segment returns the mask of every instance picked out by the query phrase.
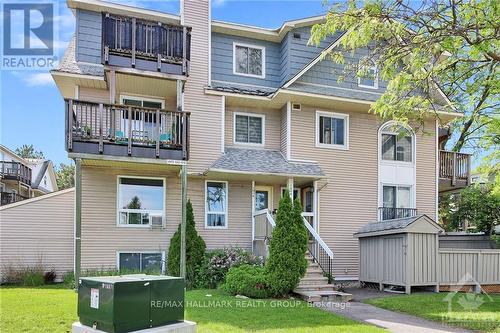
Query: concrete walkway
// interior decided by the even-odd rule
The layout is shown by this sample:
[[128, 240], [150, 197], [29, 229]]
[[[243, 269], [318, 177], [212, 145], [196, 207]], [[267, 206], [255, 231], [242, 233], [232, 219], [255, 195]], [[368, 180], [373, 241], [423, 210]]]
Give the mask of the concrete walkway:
[[378, 326], [386, 329], [394, 333], [443, 333], [447, 332], [466, 333], [472, 332], [464, 329], [450, 327], [440, 323], [427, 320], [414, 316], [391, 311], [360, 302], [365, 299], [377, 297], [394, 296], [398, 294], [384, 293], [370, 289], [349, 288], [344, 291], [353, 294], [353, 301], [346, 303], [315, 303], [317, 307], [354, 320]]

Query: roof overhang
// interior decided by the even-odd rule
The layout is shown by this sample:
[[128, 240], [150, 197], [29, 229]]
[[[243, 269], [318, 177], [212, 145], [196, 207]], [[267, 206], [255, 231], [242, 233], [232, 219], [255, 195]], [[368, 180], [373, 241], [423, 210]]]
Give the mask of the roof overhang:
[[179, 15], [165, 13], [163, 12], [146, 9], [103, 1], [95, 0], [67, 0], [67, 6], [72, 10], [78, 9], [99, 12], [105, 12], [117, 15], [130, 16], [147, 20], [160, 22], [168, 24], [179, 25], [182, 23]]

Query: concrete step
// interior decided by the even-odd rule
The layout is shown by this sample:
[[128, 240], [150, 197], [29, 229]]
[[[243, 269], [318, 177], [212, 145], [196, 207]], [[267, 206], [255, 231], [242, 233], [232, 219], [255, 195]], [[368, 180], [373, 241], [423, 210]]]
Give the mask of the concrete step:
[[328, 278], [324, 277], [312, 277], [304, 276], [300, 281], [299, 286], [319, 285], [323, 285], [328, 284]]
[[306, 277], [311, 278], [315, 277], [317, 278], [321, 278], [325, 276], [321, 270], [318, 271], [314, 270], [311, 271], [307, 270], [304, 276], [304, 278]]
[[336, 291], [301, 291], [295, 290], [295, 294], [296, 293], [303, 299], [308, 302], [348, 302], [352, 299], [352, 295], [347, 293]]
[[334, 291], [334, 289], [333, 285], [329, 284], [324, 284], [306, 285], [302, 285], [299, 283], [295, 290], [296, 292], [299, 291]]

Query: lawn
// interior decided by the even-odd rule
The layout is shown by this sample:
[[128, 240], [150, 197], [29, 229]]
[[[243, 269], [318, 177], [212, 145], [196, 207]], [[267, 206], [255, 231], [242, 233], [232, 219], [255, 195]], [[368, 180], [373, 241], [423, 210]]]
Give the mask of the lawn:
[[[218, 332], [267, 332], [291, 332], [295, 333], [316, 332], [384, 332], [378, 328], [361, 324], [309, 306], [304, 302], [293, 300], [282, 301], [274, 300], [257, 301], [238, 299], [214, 290], [196, 290], [186, 292], [186, 319], [198, 322], [198, 333]], [[49, 332], [53, 333], [70, 331], [71, 323], [77, 320], [76, 309], [77, 296], [74, 291], [57, 287], [24, 288], [16, 287], [0, 288], [0, 332], [4, 333], [33, 332]]]
[[453, 296], [453, 294], [445, 293], [431, 293], [417, 294], [371, 299], [365, 302], [385, 309], [407, 313], [434, 321], [443, 322], [451, 325], [469, 329], [487, 332], [500, 332], [500, 295], [479, 295], [468, 293], [457, 293], [451, 299], [451, 312], [448, 311], [448, 305], [447, 296]]

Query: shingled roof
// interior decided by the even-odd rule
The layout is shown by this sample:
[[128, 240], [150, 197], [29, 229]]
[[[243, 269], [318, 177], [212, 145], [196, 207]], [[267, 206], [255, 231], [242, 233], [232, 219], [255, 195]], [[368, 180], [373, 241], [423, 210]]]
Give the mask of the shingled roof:
[[61, 60], [56, 68], [51, 71], [56, 72], [60, 72], [76, 74], [84, 75], [99, 76], [101, 77], [104, 76], [104, 69], [103, 65], [99, 64], [82, 63], [76, 61], [76, 38], [73, 36], [69, 43], [67, 48]]
[[220, 158], [210, 167], [210, 171], [247, 172], [262, 174], [291, 175], [317, 177], [322, 177], [325, 175], [317, 163], [299, 163], [287, 161], [279, 151], [260, 149], [226, 148], [225, 154]]
[[425, 214], [421, 214], [411, 217], [402, 218], [380, 221], [372, 222], [365, 225], [357, 231], [354, 235], [360, 237], [367, 236], [367, 234], [381, 234], [388, 233], [386, 234], [405, 232], [405, 229], [417, 221], [424, 220], [428, 223], [432, 225], [436, 228], [436, 232], [442, 231], [442, 228], [429, 217]]

